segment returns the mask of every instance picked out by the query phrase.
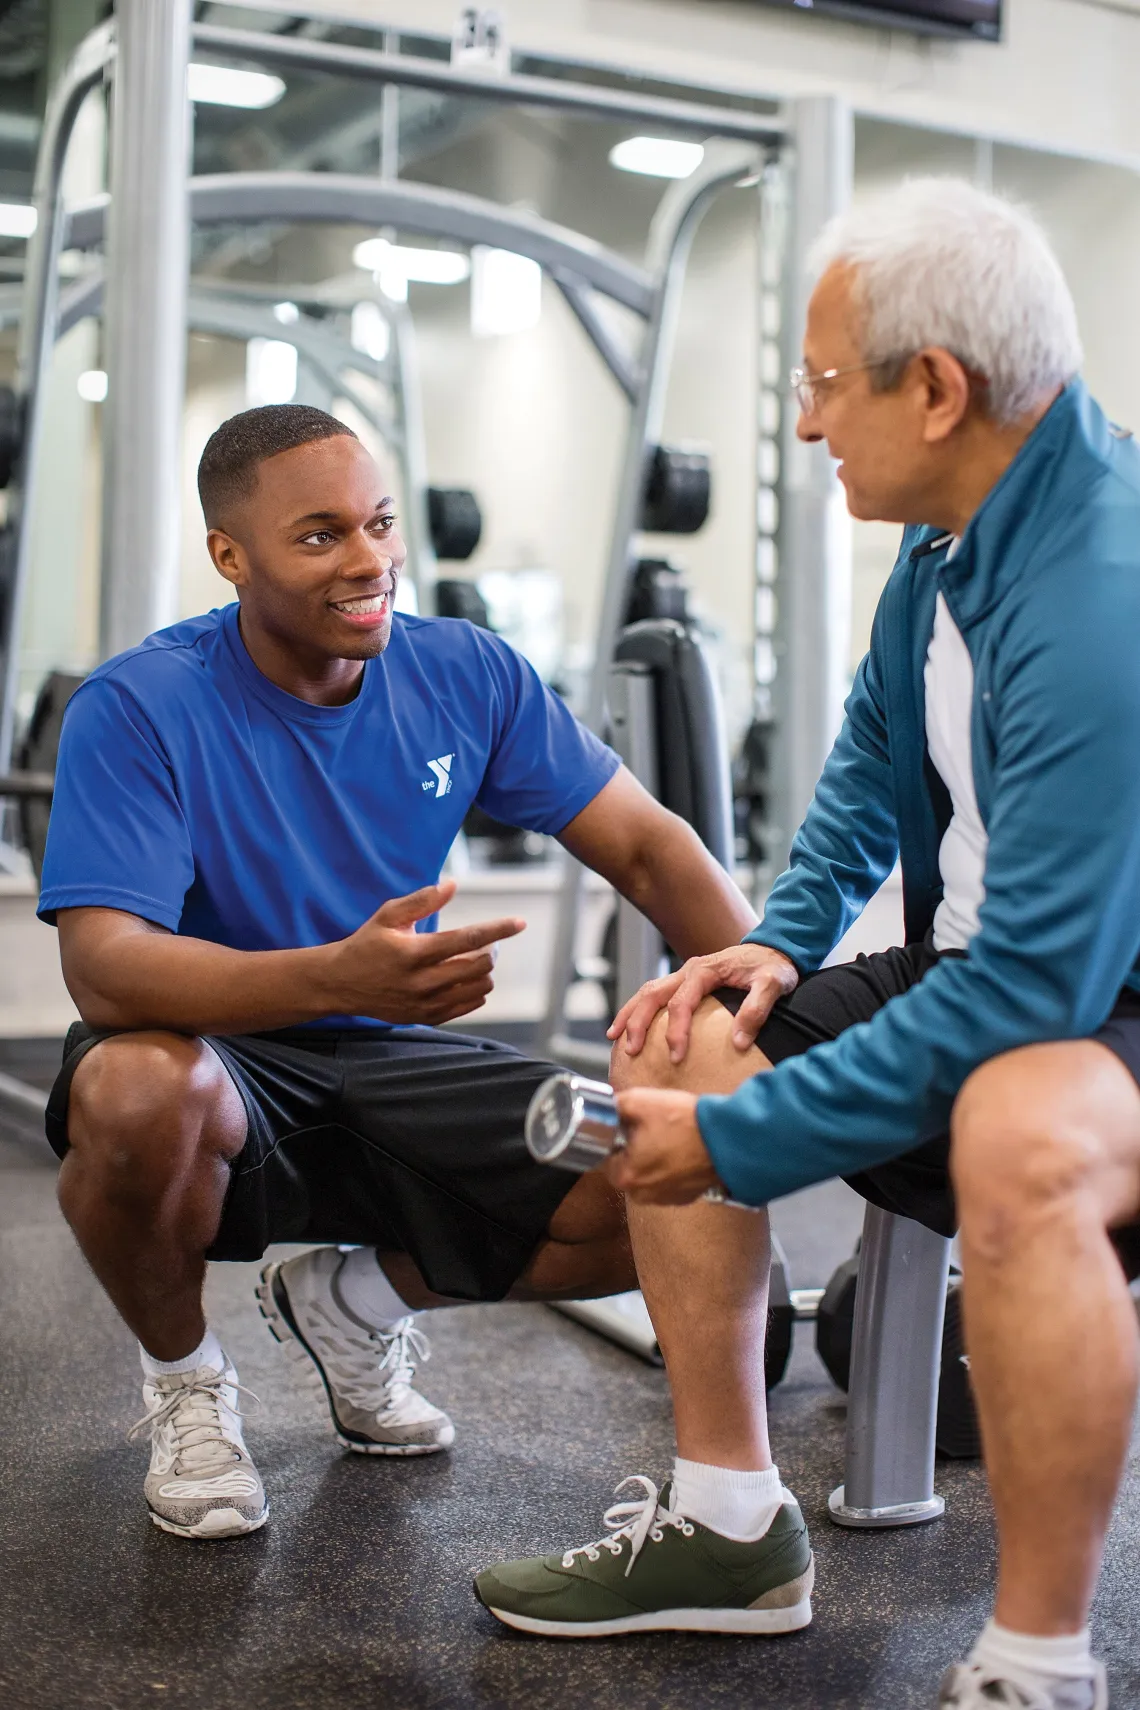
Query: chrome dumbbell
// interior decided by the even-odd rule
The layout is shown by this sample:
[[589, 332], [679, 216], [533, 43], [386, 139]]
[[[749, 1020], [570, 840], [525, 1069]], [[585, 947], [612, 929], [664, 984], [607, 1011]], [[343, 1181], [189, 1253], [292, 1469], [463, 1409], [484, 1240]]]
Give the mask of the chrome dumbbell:
[[[626, 1145], [612, 1087], [566, 1071], [549, 1077], [538, 1087], [528, 1107], [524, 1130], [527, 1148], [537, 1161], [581, 1174], [601, 1165], [613, 1153]], [[722, 1187], [712, 1187], [701, 1196], [704, 1200], [752, 1210], [729, 1198]]]

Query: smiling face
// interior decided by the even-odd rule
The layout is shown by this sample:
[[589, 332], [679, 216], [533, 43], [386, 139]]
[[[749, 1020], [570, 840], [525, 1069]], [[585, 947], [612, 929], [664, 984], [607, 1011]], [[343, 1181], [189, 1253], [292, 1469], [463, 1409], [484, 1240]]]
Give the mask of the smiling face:
[[351, 665], [379, 655], [389, 643], [395, 591], [407, 551], [397, 530], [395, 511], [374, 461], [358, 440], [346, 434], [310, 442], [266, 458], [259, 464], [253, 493], [229, 507], [222, 527], [211, 528], [206, 539], [216, 568], [239, 592], [242, 634], [256, 663], [277, 682], [292, 673], [311, 683], [334, 678], [359, 677]]

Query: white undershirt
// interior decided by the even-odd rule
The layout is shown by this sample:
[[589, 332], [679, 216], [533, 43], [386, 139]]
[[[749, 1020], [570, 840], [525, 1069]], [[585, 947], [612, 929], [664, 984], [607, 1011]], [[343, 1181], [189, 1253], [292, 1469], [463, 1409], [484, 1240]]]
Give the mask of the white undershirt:
[[984, 879], [988, 837], [978, 810], [973, 777], [970, 723], [974, 681], [972, 659], [941, 592], [937, 594], [935, 620], [924, 672], [927, 746], [933, 763], [949, 792], [953, 813], [939, 849], [939, 865], [944, 891], [933, 921], [935, 950], [965, 949], [979, 929], [978, 913], [985, 896]]

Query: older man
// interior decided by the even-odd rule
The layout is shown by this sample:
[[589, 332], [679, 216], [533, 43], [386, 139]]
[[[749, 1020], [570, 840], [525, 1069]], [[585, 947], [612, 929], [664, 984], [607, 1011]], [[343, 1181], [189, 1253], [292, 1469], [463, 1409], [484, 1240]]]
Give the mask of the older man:
[[[836, 743], [762, 923], [738, 946], [694, 961], [640, 993], [617, 1018], [614, 1072], [632, 1142], [610, 1175], [634, 1202], [684, 1205], [716, 1180], [755, 1206], [816, 1181], [843, 1174], [871, 1200], [949, 1234], [960, 1223], [968, 1345], [1002, 1547], [996, 1610], [968, 1661], [947, 1673], [939, 1703], [963, 1710], [1103, 1710], [1107, 1686], [1090, 1654], [1087, 1615], [1130, 1432], [1137, 1381], [1137, 1327], [1118, 1253], [1140, 1210], [1140, 461], [1130, 435], [1109, 423], [1075, 376], [1082, 357], [1071, 298], [1045, 239], [1025, 213], [957, 181], [913, 181], [838, 220], [823, 237], [796, 388], [802, 440], [828, 443], [854, 515], [908, 525]], [[906, 946], [820, 972], [824, 961], [899, 856], [904, 874]], [[607, 1563], [571, 1554], [545, 1562], [548, 1618], [555, 1572], [603, 1577]], [[497, 1578], [536, 1591], [541, 1570], [516, 1564]], [[575, 1630], [573, 1598], [563, 1591], [563, 1631]], [[687, 1577], [700, 1583], [699, 1538]]]

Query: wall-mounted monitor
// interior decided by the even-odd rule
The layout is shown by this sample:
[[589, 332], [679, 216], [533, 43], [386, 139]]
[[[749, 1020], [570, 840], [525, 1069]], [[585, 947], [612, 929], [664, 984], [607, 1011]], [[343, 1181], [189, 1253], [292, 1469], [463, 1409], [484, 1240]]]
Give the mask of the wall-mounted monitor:
[[843, 17], [884, 27], [902, 28], [922, 33], [1000, 41], [1003, 0], [763, 0], [766, 4], [779, 6], [783, 10], [794, 10]]

